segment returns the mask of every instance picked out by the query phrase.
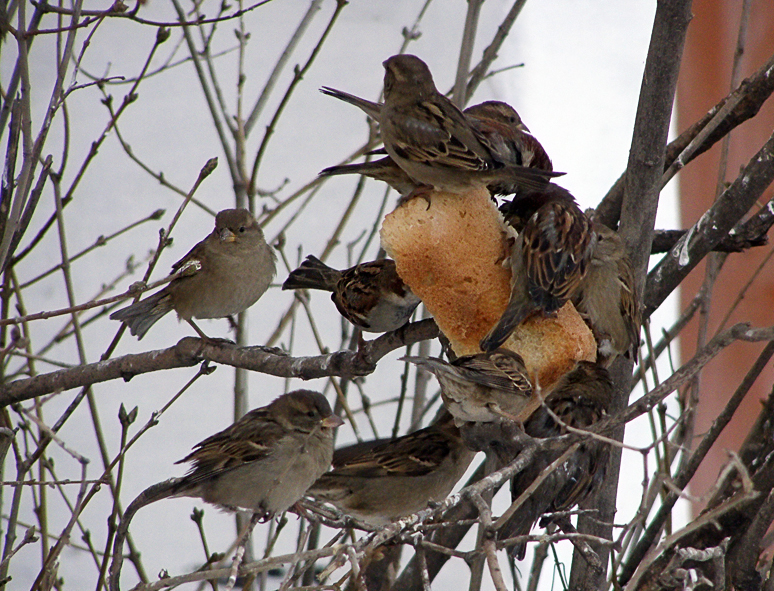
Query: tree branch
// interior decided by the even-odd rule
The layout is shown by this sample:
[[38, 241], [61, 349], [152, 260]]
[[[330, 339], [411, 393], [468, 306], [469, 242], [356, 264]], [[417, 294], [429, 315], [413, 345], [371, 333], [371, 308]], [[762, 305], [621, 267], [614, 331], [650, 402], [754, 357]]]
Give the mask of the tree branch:
[[[735, 107], [721, 116], [712, 133], [708, 135], [692, 154], [683, 160], [683, 166], [710, 149], [717, 142], [734, 129], [757, 114], [763, 104], [774, 92], [774, 55], [756, 73], [744, 80], [740, 86], [717, 104], [701, 119], [693, 124], [667, 146], [664, 164], [665, 171], [671, 166], [684, 150], [712, 120], [716, 118], [725, 105], [730, 101], [735, 102]], [[611, 227], [615, 227], [620, 217], [625, 173], [619, 178], [601, 201], [596, 210], [599, 221]]]
[[170, 348], [125, 356], [40, 375], [0, 386], [0, 407], [34, 398], [46, 394], [121, 378], [127, 381], [136, 375], [168, 369], [193, 366], [204, 360], [281, 377], [294, 377], [306, 380], [333, 376], [350, 377], [366, 375], [373, 372], [378, 361], [388, 353], [403, 346], [438, 337], [438, 329], [432, 318], [409, 324], [395, 331], [383, 335], [365, 344], [360, 351], [342, 351], [311, 357], [292, 357], [276, 349], [269, 349], [260, 346], [238, 347], [231, 345], [205, 343], [200, 338], [186, 337]]
[[769, 139], [733, 183], [649, 274], [643, 300], [644, 308], [644, 317], [648, 317], [682, 281], [695, 266], [722, 240], [763, 194], [774, 179], [774, 133]]
[[[641, 293], [644, 285], [664, 167], [665, 151], [675, 92], [686, 32], [691, 18], [691, 0], [659, 0], [657, 7], [642, 83], [629, 159], [625, 176], [625, 187], [621, 211], [621, 234], [632, 262], [637, 290]], [[606, 476], [592, 508], [598, 511], [598, 519], [581, 516], [578, 520], [578, 532], [612, 540], [612, 525], [615, 513], [621, 454], [620, 448], [613, 448], [611, 452]], [[570, 583], [572, 589], [602, 589], [605, 584], [605, 573], [594, 570], [577, 549], [574, 553]], [[610, 410], [614, 414], [625, 406], [631, 387], [632, 361], [620, 358], [613, 367], [612, 376], [617, 390]], [[598, 554], [602, 565], [607, 563], [610, 550], [608, 546], [592, 544], [592, 549]], [[624, 430], [623, 424], [611, 437], [623, 441]]]

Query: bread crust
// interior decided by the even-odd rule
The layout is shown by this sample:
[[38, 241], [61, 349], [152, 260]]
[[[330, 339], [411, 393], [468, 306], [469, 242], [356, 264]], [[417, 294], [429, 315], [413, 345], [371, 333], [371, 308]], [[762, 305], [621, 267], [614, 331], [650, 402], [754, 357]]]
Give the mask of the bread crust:
[[[499, 319], [509, 300], [511, 273], [507, 263], [508, 243], [512, 238], [487, 190], [483, 187], [461, 194], [432, 191], [424, 198], [412, 198], [386, 216], [381, 229], [382, 243], [389, 256], [395, 260], [398, 274], [427, 307], [458, 356], [480, 352], [479, 342]], [[542, 388], [548, 388], [564, 373], [570, 370], [578, 360], [595, 361], [596, 345], [592, 333], [569, 301], [553, 318], [531, 317], [521, 324], [503, 346], [522, 355], [530, 375]]]

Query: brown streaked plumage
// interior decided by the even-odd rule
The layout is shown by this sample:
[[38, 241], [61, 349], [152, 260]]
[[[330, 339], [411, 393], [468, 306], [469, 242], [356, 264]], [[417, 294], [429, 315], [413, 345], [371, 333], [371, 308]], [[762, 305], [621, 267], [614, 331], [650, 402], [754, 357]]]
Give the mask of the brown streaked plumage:
[[434, 374], [439, 381], [444, 404], [458, 422], [492, 422], [502, 417], [519, 422], [527, 418], [540, 402], [533, 394], [532, 385], [522, 358], [516, 353], [502, 348], [491, 352], [460, 357], [451, 363], [435, 358], [407, 357], [401, 358], [415, 364]]
[[[128, 325], [132, 334], [141, 339], [155, 322], [172, 310], [176, 311], [179, 318], [187, 321], [203, 339], [207, 337], [193, 322], [194, 318], [221, 318], [242, 312], [256, 302], [267, 290], [276, 271], [276, 256], [265, 240], [262, 230], [249, 211], [242, 209], [230, 209], [219, 212], [216, 217], [214, 230], [209, 236], [194, 246], [185, 256], [173, 265], [172, 273], [182, 271], [183, 275], [173, 280], [159, 292], [111, 314], [110, 318], [121, 321]], [[185, 273], [186, 269], [192, 270], [190, 275]]]
[[342, 272], [332, 268], [310, 254], [299, 268], [290, 273], [281, 289], [317, 289], [332, 292], [331, 298], [341, 315], [354, 325], [368, 332], [388, 332], [399, 328], [408, 322], [420, 300], [400, 278], [397, 273], [395, 262], [389, 259], [382, 259], [357, 265]]
[[396, 55], [385, 60], [384, 103], [380, 115], [381, 135], [388, 154], [409, 176], [420, 184], [451, 192], [464, 192], [474, 185], [508, 180], [533, 189], [540, 189], [554, 173], [538, 171], [513, 164], [506, 165], [495, 158], [485, 137], [472, 127], [461, 111], [448, 99], [437, 91], [429, 67], [414, 55]]
[[501, 318], [480, 343], [482, 350], [489, 351], [501, 346], [519, 324], [530, 315], [538, 312], [549, 315], [554, 313], [573, 297], [587, 271], [592, 254], [596, 245], [596, 236], [587, 217], [580, 210], [571, 194], [557, 185], [551, 183], [542, 191], [519, 196], [504, 206], [506, 219], [520, 234], [515, 238], [510, 255], [512, 275], [511, 283], [512, 289], [510, 300]]
[[607, 367], [621, 354], [636, 361], [639, 347], [639, 336], [641, 321], [641, 309], [630, 260], [626, 254], [624, 245], [618, 233], [601, 224], [595, 223], [593, 227], [597, 237], [597, 243], [586, 274], [572, 300], [576, 308], [592, 329], [598, 344], [598, 362]]
[[300, 499], [312, 483], [329, 468], [333, 455], [333, 430], [344, 422], [334, 414], [323, 394], [307, 390], [298, 390], [279, 397], [266, 406], [252, 410], [228, 428], [198, 443], [187, 457], [176, 463], [191, 463], [192, 467], [186, 475], [156, 484], [143, 491], [129, 506], [123, 515], [113, 548], [113, 561], [110, 568], [111, 589], [116, 589], [123, 557], [123, 544], [130, 521], [136, 512], [145, 505], [168, 497], [196, 497], [227, 510], [247, 510], [253, 512], [254, 517], [266, 519], [284, 511]]
[[460, 110], [448, 99], [437, 91], [427, 65], [414, 55], [396, 55], [385, 61], [385, 103], [381, 105], [328, 88], [323, 91], [356, 105], [378, 121], [387, 153], [417, 186], [459, 193], [478, 185], [486, 185], [497, 182], [508, 182], [535, 189], [545, 186], [548, 178], [558, 173], [534, 170], [523, 166], [499, 162], [487, 146], [487, 138], [472, 127]]
[[[553, 171], [553, 164], [542, 146], [523, 123], [515, 109], [506, 103], [499, 101], [487, 101], [467, 108], [464, 112], [473, 127], [486, 138], [486, 143], [496, 159], [505, 164], [513, 164], [546, 171]], [[487, 186], [493, 195], [509, 195], [518, 193], [524, 188], [517, 183], [496, 182]]]
[[328, 468], [332, 459], [333, 447], [333, 429], [344, 422], [332, 412], [326, 399], [318, 392], [299, 390], [279, 397], [268, 406], [250, 411], [230, 427], [198, 443], [190, 454], [178, 462], [192, 464], [190, 471], [175, 485], [173, 495], [199, 497], [208, 502], [227, 508], [251, 509], [269, 516], [282, 512], [300, 498], [312, 482]]
[[465, 447], [458, 430], [447, 410], [442, 415], [430, 426], [393, 440], [359, 443], [335, 451], [332, 471], [322, 475], [309, 489], [309, 494], [320, 500], [329, 502], [356, 518], [375, 526], [385, 525], [391, 521], [425, 508], [429, 501], [441, 501], [447, 496], [466, 471], [476, 453]]
[[[528, 131], [517, 112], [508, 104], [498, 101], [488, 101], [465, 109], [464, 114], [470, 123], [483, 137], [494, 158], [506, 165], [510, 164], [549, 171], [554, 170], [550, 159], [541, 145]], [[331, 176], [347, 174], [361, 174], [385, 182], [403, 196], [408, 195], [419, 186], [394, 162], [390, 156], [375, 161], [329, 167], [320, 172], [320, 176]], [[487, 187], [493, 195], [508, 195], [517, 192], [520, 187], [518, 183], [504, 181], [490, 183]], [[367, 105], [367, 113], [380, 113], [381, 104], [364, 101]], [[343, 93], [336, 94], [331, 91], [332, 95], [365, 109], [360, 103], [349, 99], [350, 95]]]
[[[598, 440], [588, 439], [560, 466], [549, 475], [501, 528], [498, 532], [498, 539], [503, 540], [507, 538], [528, 534], [535, 522], [545, 513], [569, 510], [589, 497], [598, 487], [604, 477], [608, 458], [608, 445]], [[545, 405], [536, 410], [524, 426], [526, 434], [536, 438], [558, 437], [567, 433], [566, 427], [554, 419], [545, 408], [547, 407], [565, 424], [576, 429], [586, 429], [606, 416], [613, 397], [613, 386], [608, 373], [600, 364], [582, 361], [576, 364], [575, 368], [563, 376], [545, 399]], [[563, 451], [558, 450], [536, 457], [533, 463], [513, 477], [511, 483], [511, 494], [515, 501], [532, 483]], [[521, 560], [526, 552], [526, 544], [519, 544], [508, 549], [511, 554]]]

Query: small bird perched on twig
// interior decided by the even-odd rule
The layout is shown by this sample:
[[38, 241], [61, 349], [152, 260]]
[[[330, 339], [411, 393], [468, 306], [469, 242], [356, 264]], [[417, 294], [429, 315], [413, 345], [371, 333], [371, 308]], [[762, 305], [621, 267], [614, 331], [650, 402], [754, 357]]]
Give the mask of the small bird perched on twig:
[[[509, 104], [499, 101], [486, 101], [465, 109], [464, 114], [473, 127], [486, 138], [486, 144], [496, 159], [504, 164], [524, 166], [532, 169], [553, 172], [553, 164], [543, 147], [523, 123], [519, 114]], [[519, 183], [510, 182], [506, 179], [502, 181], [491, 183], [487, 187], [492, 195], [509, 195], [521, 192], [525, 188]]]
[[[585, 500], [599, 485], [604, 478], [608, 457], [608, 444], [596, 439], [590, 439], [583, 442], [575, 452], [549, 475], [502, 526], [498, 531], [498, 539], [503, 540], [507, 538], [528, 534], [534, 524], [544, 513], [568, 510]], [[573, 370], [565, 374], [545, 397], [545, 405], [537, 409], [524, 425], [526, 434], [535, 438], [557, 437], [568, 433], [567, 426], [576, 429], [586, 429], [606, 416], [613, 397], [613, 386], [606, 368], [594, 363], [579, 361]], [[536, 457], [535, 461], [513, 477], [511, 483], [511, 495], [515, 501], [553, 461], [561, 455], [561, 450]], [[511, 546], [509, 552], [520, 560], [524, 558], [526, 544]], [[559, 423], [551, 414], [548, 409], [559, 418]]]
[[[475, 186], [501, 182], [507, 182], [534, 189], [544, 186], [550, 177], [558, 174], [548, 171], [531, 169], [521, 165], [499, 161], [496, 155], [497, 146], [492, 146], [486, 136], [472, 126], [461, 111], [448, 99], [437, 91], [428, 66], [414, 55], [396, 55], [384, 61], [385, 73], [384, 85], [385, 100], [382, 106], [344, 93], [337, 93], [362, 108], [379, 122], [386, 151], [392, 159], [416, 185], [455, 193], [464, 192]], [[325, 89], [330, 94], [339, 92]]]
[[575, 295], [588, 269], [598, 239], [589, 220], [578, 207], [572, 195], [566, 190], [552, 183], [540, 191], [528, 192], [501, 206], [506, 220], [519, 234], [514, 240], [510, 255], [511, 273], [511, 296], [506, 308], [498, 322], [482, 340], [480, 346], [482, 350], [491, 351], [501, 346], [520, 323], [534, 313], [553, 314]]
[[402, 280], [397, 273], [395, 262], [389, 259], [384, 259], [363, 263], [342, 271], [332, 268], [310, 254], [299, 268], [290, 273], [281, 289], [317, 289], [332, 292], [331, 298], [341, 315], [354, 325], [367, 332], [387, 332], [395, 330], [407, 323], [420, 300]]
[[503, 418], [518, 422], [525, 420], [540, 403], [539, 399], [533, 396], [533, 388], [522, 357], [517, 353], [504, 349], [499, 349], [491, 352], [462, 356], [450, 363], [438, 358], [408, 357], [400, 358], [415, 364], [434, 374], [440, 383], [442, 398], [445, 406], [454, 417], [458, 425], [464, 422], [490, 422]]
[[141, 493], [125, 511], [114, 544], [111, 571], [111, 589], [115, 588], [120, 574], [124, 539], [131, 519], [140, 507], [168, 497], [195, 497], [228, 510], [247, 510], [253, 512], [254, 520], [267, 519], [286, 510], [300, 499], [312, 483], [329, 468], [333, 455], [333, 429], [344, 423], [333, 411], [323, 394], [306, 390], [298, 390], [279, 397], [267, 406], [252, 410], [228, 428], [198, 443], [192, 453], [177, 463], [189, 462], [193, 465], [186, 475], [153, 485]]
[[[471, 107], [463, 112], [472, 127], [485, 136], [495, 158], [504, 164], [510, 164], [549, 171], [554, 170], [551, 161], [542, 146], [528, 131], [517, 112], [509, 104], [498, 101], [488, 101]], [[403, 196], [409, 195], [418, 185], [395, 162], [390, 156], [378, 160], [361, 163], [329, 167], [320, 172], [320, 176], [332, 176], [346, 174], [361, 174], [385, 182]], [[333, 89], [324, 88], [324, 93], [357, 105], [368, 113], [381, 113], [381, 105]], [[518, 183], [506, 182], [492, 182], [487, 188], [494, 195], [508, 195], [519, 191]]]
[[202, 339], [209, 340], [192, 319], [221, 318], [240, 313], [255, 303], [267, 290], [276, 271], [276, 255], [266, 242], [260, 226], [247, 209], [228, 209], [217, 213], [213, 232], [196, 245], [181, 259], [172, 266], [172, 273], [182, 273], [160, 291], [111, 314], [110, 318], [124, 322], [130, 329], [131, 333], [141, 339], [155, 322], [174, 309], [180, 318], [188, 322]]
[[322, 475], [307, 491], [317, 499], [329, 502], [348, 514], [371, 525], [382, 526], [396, 519], [416, 512], [426, 507], [429, 501], [441, 501], [447, 496], [466, 471], [476, 453], [465, 447], [451, 414], [445, 411], [429, 426], [393, 440], [359, 443], [334, 451], [333, 470]]
[[641, 308], [630, 259], [626, 254], [624, 245], [618, 233], [599, 223], [594, 223], [593, 227], [597, 238], [597, 243], [589, 263], [587, 272], [572, 300], [577, 310], [590, 326], [598, 344], [597, 361], [607, 368], [620, 354], [636, 361], [640, 341], [639, 336], [641, 321]]

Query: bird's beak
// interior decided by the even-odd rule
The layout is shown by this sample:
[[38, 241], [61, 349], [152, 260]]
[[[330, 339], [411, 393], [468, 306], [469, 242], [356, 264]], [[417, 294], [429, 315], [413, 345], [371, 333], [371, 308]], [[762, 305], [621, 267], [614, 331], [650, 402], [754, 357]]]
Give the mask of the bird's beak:
[[344, 422], [339, 416], [335, 415], [330, 416], [323, 419], [321, 423], [323, 427], [330, 428], [336, 428], [344, 424]]
[[223, 228], [220, 233], [220, 240], [223, 242], [233, 242], [236, 240], [236, 236], [229, 228]]
[[528, 127], [522, 123], [521, 123], [516, 126], [520, 131], [528, 133], [531, 133]]

